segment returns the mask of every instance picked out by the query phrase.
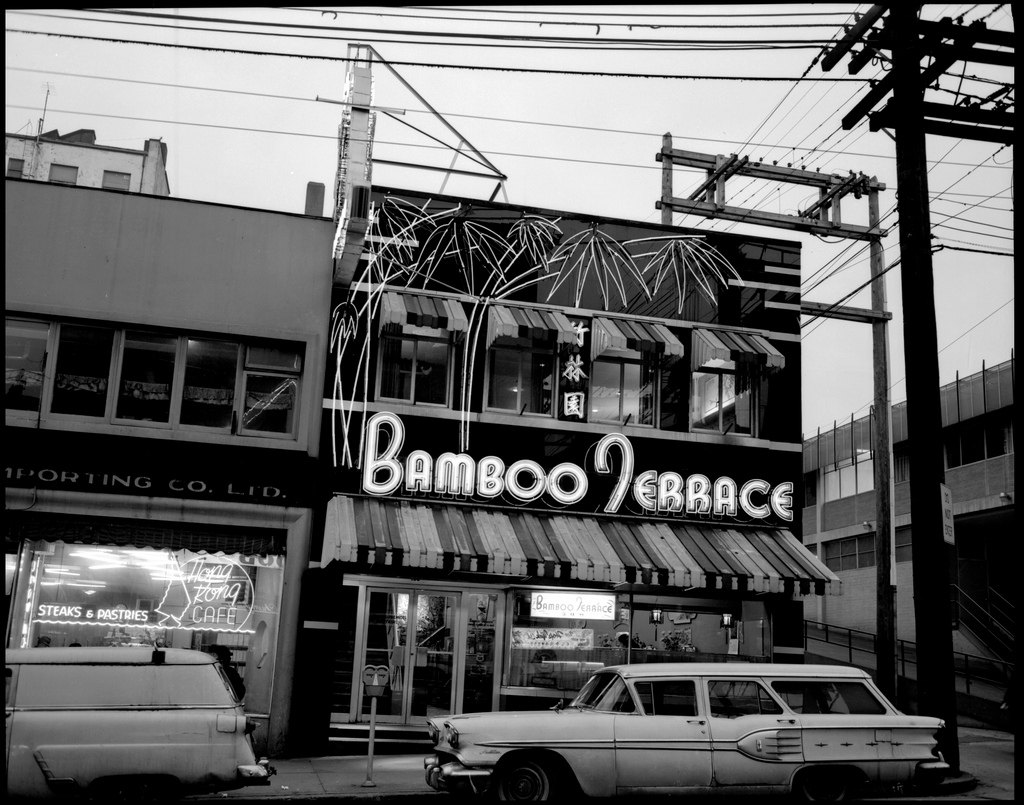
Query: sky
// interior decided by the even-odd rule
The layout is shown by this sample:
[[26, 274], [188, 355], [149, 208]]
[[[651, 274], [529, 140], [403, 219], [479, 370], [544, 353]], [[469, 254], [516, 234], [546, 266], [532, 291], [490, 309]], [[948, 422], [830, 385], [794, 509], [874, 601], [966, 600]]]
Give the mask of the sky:
[[[374, 66], [374, 105], [393, 111], [378, 115], [373, 146], [375, 163], [374, 185], [486, 199], [497, 189], [495, 180], [447, 175], [408, 164], [447, 168], [462, 137], [508, 177], [496, 201], [645, 222], [660, 222], [661, 165], [654, 159], [667, 132], [675, 148], [707, 154], [733, 155], [830, 174], [864, 173], [887, 185], [880, 197], [885, 267], [889, 311], [891, 400], [906, 400], [894, 141], [886, 131], [871, 132], [866, 119], [847, 132], [840, 121], [889, 65], [877, 61], [851, 76], [847, 58], [827, 73], [820, 68], [821, 53], [869, 4], [781, 4], [541, 6], [381, 6], [258, 8], [122, 9], [120, 13], [50, 10], [6, 10], [6, 132], [22, 133], [95, 129], [98, 144], [134, 149], [157, 137], [166, 144], [172, 197], [302, 214], [307, 182], [323, 182], [330, 216], [341, 107], [319, 99], [342, 100], [349, 44], [368, 44], [405, 82], [380, 63]], [[941, 384], [1009, 360], [1014, 342], [1013, 146], [929, 135], [927, 145], [935, 291]], [[868, 324], [802, 318], [804, 436], [867, 413], [873, 398], [871, 328]], [[676, 214], [676, 226], [798, 241], [802, 246], [803, 299], [869, 308], [869, 271], [866, 243]], [[1014, 80], [1012, 67], [957, 62], [926, 98], [947, 105], [991, 96]], [[727, 205], [793, 215], [816, 198], [805, 188], [734, 178], [727, 183]], [[982, 20], [991, 30], [1014, 31], [1010, 4], [927, 4], [922, 19]], [[674, 170], [674, 196], [686, 198], [705, 176], [693, 169]], [[867, 200], [848, 197], [842, 203], [843, 223], [867, 225]], [[463, 154], [453, 167], [479, 169]]]

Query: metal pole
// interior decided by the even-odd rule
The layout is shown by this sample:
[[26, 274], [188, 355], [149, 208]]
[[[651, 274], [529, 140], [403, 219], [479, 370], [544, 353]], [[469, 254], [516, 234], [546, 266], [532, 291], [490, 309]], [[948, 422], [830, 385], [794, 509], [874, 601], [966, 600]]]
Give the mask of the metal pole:
[[367, 775], [366, 780], [362, 783], [362, 787], [375, 787], [376, 785], [372, 779], [374, 751], [376, 713], [377, 709], [377, 696], [371, 696], [371, 707], [369, 733], [369, 743], [367, 763]]

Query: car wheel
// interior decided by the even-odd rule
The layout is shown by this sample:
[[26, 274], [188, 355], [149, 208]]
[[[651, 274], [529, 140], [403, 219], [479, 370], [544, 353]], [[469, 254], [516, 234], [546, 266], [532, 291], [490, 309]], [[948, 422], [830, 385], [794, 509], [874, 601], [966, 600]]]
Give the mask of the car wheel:
[[798, 781], [797, 792], [802, 800], [808, 802], [838, 802], [847, 800], [850, 794], [851, 786], [851, 777], [839, 770], [820, 769], [803, 774]]
[[535, 761], [526, 759], [509, 764], [500, 774], [497, 789], [497, 797], [500, 802], [542, 802], [551, 800], [553, 789], [551, 775], [543, 765]]

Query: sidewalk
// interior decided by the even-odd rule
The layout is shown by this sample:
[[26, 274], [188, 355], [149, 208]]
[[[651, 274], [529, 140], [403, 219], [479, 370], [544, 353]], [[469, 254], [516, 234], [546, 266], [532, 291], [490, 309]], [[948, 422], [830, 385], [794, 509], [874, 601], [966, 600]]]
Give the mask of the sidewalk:
[[[425, 753], [411, 755], [379, 755], [374, 758], [372, 779], [374, 787], [362, 785], [367, 778], [367, 756], [339, 756], [287, 759], [271, 761], [277, 772], [267, 787], [254, 787], [209, 795], [186, 796], [185, 801], [197, 801], [241, 799], [262, 799], [273, 800], [360, 799], [367, 801], [410, 795], [429, 795], [433, 793], [424, 780], [423, 758]], [[1014, 766], [1013, 761], [1014, 737], [1010, 733], [962, 727], [959, 731], [962, 775], [959, 779], [945, 781], [936, 791], [903, 790], [907, 797], [944, 796], [970, 791], [976, 787], [984, 788], [992, 799], [1013, 799]]]

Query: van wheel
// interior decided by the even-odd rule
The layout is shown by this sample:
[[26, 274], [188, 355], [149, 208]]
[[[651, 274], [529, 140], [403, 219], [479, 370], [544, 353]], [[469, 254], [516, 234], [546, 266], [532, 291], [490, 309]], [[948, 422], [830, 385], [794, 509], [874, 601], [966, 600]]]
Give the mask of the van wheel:
[[544, 765], [532, 759], [523, 759], [512, 762], [501, 771], [497, 783], [497, 800], [504, 802], [544, 802], [552, 799], [553, 785], [550, 773]]
[[806, 802], [839, 802], [847, 800], [851, 794], [852, 781], [849, 775], [838, 769], [819, 769], [804, 773], [798, 780], [796, 792], [800, 799]]

